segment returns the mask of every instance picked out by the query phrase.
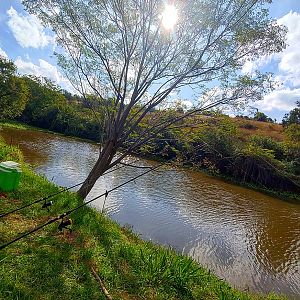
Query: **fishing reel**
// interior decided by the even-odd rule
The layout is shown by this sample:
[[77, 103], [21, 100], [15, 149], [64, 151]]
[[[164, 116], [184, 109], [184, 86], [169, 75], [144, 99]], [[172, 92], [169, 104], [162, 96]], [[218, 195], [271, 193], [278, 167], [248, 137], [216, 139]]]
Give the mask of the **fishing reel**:
[[70, 218], [66, 218], [65, 221], [63, 218], [59, 226], [58, 227], [59, 230], [62, 231], [65, 229], [69, 230], [71, 232], [72, 230], [67, 226], [71, 226], [73, 223], [73, 222]]
[[50, 212], [49, 207], [53, 205], [53, 201], [46, 202], [45, 200], [45, 202], [42, 206], [42, 209], [45, 209], [46, 208], [49, 213], [49, 210]]

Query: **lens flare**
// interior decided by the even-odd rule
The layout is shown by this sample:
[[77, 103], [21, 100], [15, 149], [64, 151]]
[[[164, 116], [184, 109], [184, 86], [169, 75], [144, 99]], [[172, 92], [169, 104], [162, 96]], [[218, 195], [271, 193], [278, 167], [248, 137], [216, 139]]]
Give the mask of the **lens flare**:
[[165, 9], [162, 15], [162, 23], [163, 27], [167, 30], [172, 30], [177, 22], [178, 18], [178, 13], [176, 8], [174, 5], [166, 4], [165, 7]]

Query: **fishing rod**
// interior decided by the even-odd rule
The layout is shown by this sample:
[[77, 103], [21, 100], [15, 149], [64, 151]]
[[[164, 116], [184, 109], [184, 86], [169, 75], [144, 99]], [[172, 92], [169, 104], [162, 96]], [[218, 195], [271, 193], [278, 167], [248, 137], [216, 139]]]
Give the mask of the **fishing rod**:
[[59, 229], [62, 230], [63, 228], [67, 228], [67, 226], [72, 224], [72, 220], [68, 219], [64, 221], [64, 219], [72, 213], [81, 208], [84, 207], [90, 203], [104, 196], [107, 197], [109, 193], [110, 193], [126, 185], [131, 182], [133, 182], [137, 179], [153, 171], [166, 164], [167, 164], [167, 162], [158, 165], [138, 175], [107, 191], [76, 207], [60, 215], [49, 220], [45, 223], [29, 231], [24, 233], [12, 240], [0, 246], [0, 250], [1, 250], [27, 236], [32, 234], [37, 231], [59, 220], [62, 220], [61, 224], [59, 225]]
[[[46, 199], [47, 200], [58, 195], [81, 185], [85, 182], [83, 181], [81, 182], [76, 184], [70, 187], [64, 189], [55, 193], [36, 200], [30, 203], [20, 207], [12, 210], [5, 213], [0, 214], [0, 218], [2, 218], [6, 216], [16, 212], [22, 210], [35, 204], [38, 203], [45, 201], [45, 203], [42, 208], [46, 208], [52, 205], [52, 203], [50, 202], [46, 203]], [[125, 167], [125, 165], [123, 165], [121, 166], [113, 169], [106, 172], [101, 176], [103, 176], [120, 169]]]

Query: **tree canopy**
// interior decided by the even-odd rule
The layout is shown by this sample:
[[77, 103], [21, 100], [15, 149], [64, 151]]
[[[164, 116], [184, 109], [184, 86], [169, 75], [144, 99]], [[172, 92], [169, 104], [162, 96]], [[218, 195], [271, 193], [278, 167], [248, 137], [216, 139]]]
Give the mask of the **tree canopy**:
[[300, 126], [300, 101], [296, 101], [297, 107], [290, 111], [289, 113], [285, 114], [284, 119], [283, 117], [282, 123], [284, 126], [288, 126], [292, 124], [299, 124]]
[[20, 115], [24, 109], [28, 98], [28, 90], [22, 79], [16, 76], [16, 67], [14, 63], [5, 58], [0, 56], [0, 119], [13, 118]]
[[[81, 196], [85, 196], [102, 173], [121, 161], [129, 153], [154, 137], [166, 127], [199, 110], [206, 110], [221, 104], [239, 105], [249, 99], [259, 100], [270, 87], [268, 75], [240, 76], [239, 70], [246, 61], [265, 55], [281, 51], [285, 46], [285, 29], [269, 18], [266, 6], [271, 0], [219, 0], [215, 1], [201, 0], [173, 1], [167, 4], [162, 0], [89, 0], [23, 0], [24, 4], [30, 12], [36, 15], [48, 26], [54, 30], [59, 43], [65, 51], [57, 54], [59, 63], [74, 86], [85, 97], [92, 94], [99, 99], [112, 99], [106, 104], [105, 119], [106, 128], [98, 161], [80, 191]], [[194, 109], [180, 116], [169, 115], [164, 112], [151, 120], [150, 125], [133, 136], [132, 133], [138, 131], [140, 122], [155, 108], [160, 108], [172, 99], [172, 95], [187, 87], [196, 88], [198, 93], [203, 93], [202, 102], [195, 104]], [[125, 152], [114, 160], [118, 149], [124, 144], [130, 145]], [[208, 93], [207, 88], [215, 84], [219, 88]]]
[[257, 111], [254, 116], [253, 119], [257, 121], [266, 122], [271, 122], [272, 124], [273, 120], [269, 117], [268, 117], [265, 113]]

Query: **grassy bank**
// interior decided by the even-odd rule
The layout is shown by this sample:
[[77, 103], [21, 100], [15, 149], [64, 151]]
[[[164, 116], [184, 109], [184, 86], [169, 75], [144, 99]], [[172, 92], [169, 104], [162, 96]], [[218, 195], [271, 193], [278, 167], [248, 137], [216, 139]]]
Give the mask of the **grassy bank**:
[[[102, 280], [113, 299], [282, 299], [273, 295], [267, 297], [247, 294], [233, 289], [225, 282], [219, 279], [187, 257], [179, 255], [172, 251], [141, 240], [129, 230], [121, 227], [103, 215], [88, 207], [84, 207], [71, 215], [73, 221], [72, 232], [59, 232], [57, 222], [22, 240], [0, 251], [0, 299], [106, 299], [91, 271], [92, 267]], [[2, 193], [0, 197], [1, 212], [5, 212], [44, 196], [57, 192], [59, 188], [41, 177], [33, 173], [27, 165], [22, 162], [22, 155], [18, 149], [7, 145], [0, 141], [0, 160], [16, 160], [22, 163], [23, 174], [21, 184], [17, 191], [10, 193]], [[7, 242], [20, 233], [33, 228], [39, 224], [45, 223], [51, 216], [55, 216], [82, 203], [80, 199], [73, 193], [66, 192], [54, 198], [54, 205], [49, 212], [42, 210], [39, 204], [6, 217], [0, 220], [0, 244]]]
[[70, 137], [77, 140], [85, 141], [89, 142], [96, 143], [95, 141], [85, 138], [78, 137], [73, 135], [68, 135], [61, 133], [38, 127], [29, 125], [16, 121], [11, 120], [8, 120], [4, 121], [0, 121], [0, 130], [2, 126], [3, 127], [6, 127], [23, 130], [30, 130], [34, 131], [45, 132], [51, 134]]
[[54, 133], [54, 132], [44, 129], [32, 126], [22, 123], [15, 121], [0, 121], [0, 126], [8, 127], [18, 129], [27, 129], [37, 131], [47, 132], [55, 134]]

